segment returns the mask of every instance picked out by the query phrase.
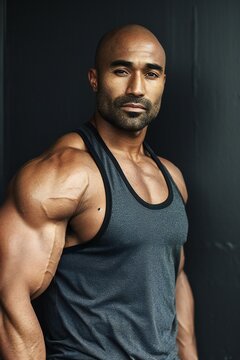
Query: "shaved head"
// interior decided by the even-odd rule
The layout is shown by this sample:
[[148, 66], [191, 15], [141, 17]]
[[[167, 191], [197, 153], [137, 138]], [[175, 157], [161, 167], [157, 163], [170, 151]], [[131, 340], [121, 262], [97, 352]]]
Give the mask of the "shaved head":
[[128, 42], [132, 40], [139, 43], [144, 42], [148, 42], [154, 44], [157, 52], [158, 52], [161, 59], [163, 60], [165, 66], [166, 58], [165, 52], [162, 46], [154, 34], [150, 30], [143, 26], [136, 24], [131, 24], [119, 27], [118, 27], [104, 34], [100, 40], [97, 46], [95, 54], [95, 68], [100, 71], [101, 66], [104, 62], [108, 55], [109, 54], [116, 50], [116, 48], [123, 45], [127, 46]]
[[100, 40], [97, 47], [95, 57], [95, 68], [89, 70], [89, 80], [92, 87], [96, 94], [96, 116], [114, 126], [127, 131], [138, 131], [146, 127], [157, 115], [159, 111], [166, 77], [165, 72], [165, 61], [166, 63], [165, 51], [154, 34], [150, 30], [140, 25], [132, 24], [116, 28], [106, 33]]

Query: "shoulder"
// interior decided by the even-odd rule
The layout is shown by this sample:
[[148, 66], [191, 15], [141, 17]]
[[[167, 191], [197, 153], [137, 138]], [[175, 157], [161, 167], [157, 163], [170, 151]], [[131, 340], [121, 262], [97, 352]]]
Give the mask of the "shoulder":
[[83, 140], [79, 134], [75, 132], [71, 132], [65, 134], [56, 140], [56, 142], [52, 145], [52, 149], [56, 150], [67, 147], [67, 148], [71, 148], [81, 150], [86, 150], [86, 148]]
[[71, 133], [59, 138], [54, 145], [39, 156], [26, 163], [17, 173], [13, 179], [10, 186], [10, 192], [20, 213], [27, 215], [30, 220], [32, 214], [33, 220], [38, 214], [38, 220], [40, 216], [60, 220], [72, 216], [78, 205], [80, 200], [88, 185], [88, 174], [91, 169], [91, 160], [89, 155], [85, 150], [82, 140], [77, 134]]
[[164, 158], [160, 157], [159, 158], [162, 163], [167, 169], [171, 175], [179, 190], [186, 204], [188, 197], [188, 195], [186, 186], [182, 173], [179, 168], [170, 161]]

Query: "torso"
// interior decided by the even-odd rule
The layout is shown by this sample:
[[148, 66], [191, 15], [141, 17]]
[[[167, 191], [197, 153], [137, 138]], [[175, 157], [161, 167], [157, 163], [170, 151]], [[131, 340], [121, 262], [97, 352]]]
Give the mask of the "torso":
[[[94, 237], [100, 228], [104, 219], [106, 208], [106, 199], [104, 186], [102, 178], [97, 166], [88, 151], [79, 135], [79, 149], [85, 151], [88, 157], [88, 162], [89, 166], [88, 173], [88, 186], [81, 203], [78, 213], [69, 220], [66, 236], [65, 247], [75, 245], [89, 241]], [[158, 204], [165, 201], [168, 195], [168, 188], [165, 180], [156, 163], [146, 154], [142, 154], [139, 158], [137, 163], [121, 154], [113, 153], [128, 181], [139, 197], [149, 204]]]
[[[63, 249], [69, 247], [91, 241], [100, 231], [105, 220], [106, 204], [105, 186], [97, 164], [88, 150], [82, 138], [76, 133], [69, 133], [59, 139], [50, 149], [40, 156], [32, 160], [23, 167], [11, 184], [9, 203], [16, 208], [16, 217], [20, 219], [21, 224], [18, 225], [30, 232], [34, 231], [34, 236], [36, 244], [40, 242], [45, 244], [38, 255], [43, 271], [36, 276], [36, 280], [31, 286], [31, 296], [36, 297], [45, 290], [57, 268]], [[169, 188], [163, 175], [157, 164], [149, 155], [144, 153], [143, 146], [134, 160], [123, 152], [114, 150], [111, 145], [109, 149], [125, 178], [125, 183], [127, 182], [137, 196], [147, 204], [163, 204], [168, 197]], [[166, 160], [161, 159], [161, 161], [169, 171], [175, 183], [178, 187], [184, 198], [186, 198], [186, 188], [180, 172], [174, 165]], [[41, 237], [38, 235], [41, 228]]]
[[[51, 354], [63, 353], [67, 347], [71, 358], [84, 358], [87, 348], [87, 358], [112, 359], [114, 355], [117, 359], [129, 358], [128, 354], [134, 354], [134, 358], [139, 358], [140, 354], [145, 358], [150, 354], [158, 355], [159, 360], [164, 352], [167, 357], [176, 358], [176, 350], [175, 282], [180, 260], [180, 250], [186, 238], [187, 223], [184, 205], [173, 180], [166, 168], [157, 158], [148, 145], [144, 143], [145, 154], [142, 150], [134, 160], [104, 143], [95, 131], [85, 124], [79, 131], [88, 147], [89, 153], [78, 134], [71, 135], [75, 140], [73, 153], [69, 153], [68, 162], [72, 163], [67, 173], [62, 170], [63, 177], [60, 182], [66, 195], [66, 182], [79, 188], [78, 179], [86, 179], [86, 188], [78, 202], [79, 205], [68, 223], [65, 246], [53, 280], [43, 296], [44, 309], [48, 315], [44, 324], [46, 330], [46, 347]], [[86, 342], [92, 341], [92, 347], [86, 347]]]

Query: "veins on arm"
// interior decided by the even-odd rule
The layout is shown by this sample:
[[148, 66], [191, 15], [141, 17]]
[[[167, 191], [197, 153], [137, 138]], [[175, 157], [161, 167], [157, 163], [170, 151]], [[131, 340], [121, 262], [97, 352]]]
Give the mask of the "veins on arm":
[[59, 149], [61, 150], [46, 154], [28, 162], [16, 175], [10, 183], [7, 200], [0, 209], [0, 327], [4, 329], [0, 334], [0, 344], [1, 352], [6, 358], [43, 360], [45, 356], [44, 342], [40, 326], [31, 305], [31, 299], [39, 295], [46, 289], [53, 277], [64, 246], [67, 222], [74, 213], [88, 185], [88, 179], [86, 175], [86, 171], [82, 171], [82, 157], [77, 149]]
[[4, 273], [7, 278], [7, 272], [11, 274], [16, 265], [19, 270], [18, 277], [21, 273], [32, 297], [34, 297], [44, 290], [51, 280], [54, 274], [65, 243], [65, 234], [68, 221], [74, 214], [77, 210], [81, 198], [88, 186], [88, 178], [85, 171], [82, 171], [82, 164], [81, 157], [78, 150], [67, 150], [65, 149], [43, 157], [36, 158], [25, 165], [18, 173], [12, 181], [9, 197], [6, 202], [0, 214], [1, 219], [4, 224], [1, 228], [1, 247], [9, 261], [6, 264], [6, 269], [13, 269]]

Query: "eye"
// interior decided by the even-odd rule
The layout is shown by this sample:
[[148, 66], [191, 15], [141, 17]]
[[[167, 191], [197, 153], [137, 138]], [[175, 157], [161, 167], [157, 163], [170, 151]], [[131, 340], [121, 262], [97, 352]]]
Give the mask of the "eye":
[[118, 76], [123, 76], [121, 77], [126, 76], [128, 75], [128, 71], [124, 69], [115, 69], [114, 71], [114, 75], [115, 74]]
[[155, 79], [160, 77], [160, 75], [158, 73], [154, 72], [148, 72], [146, 75], [147, 78], [150, 79]]

